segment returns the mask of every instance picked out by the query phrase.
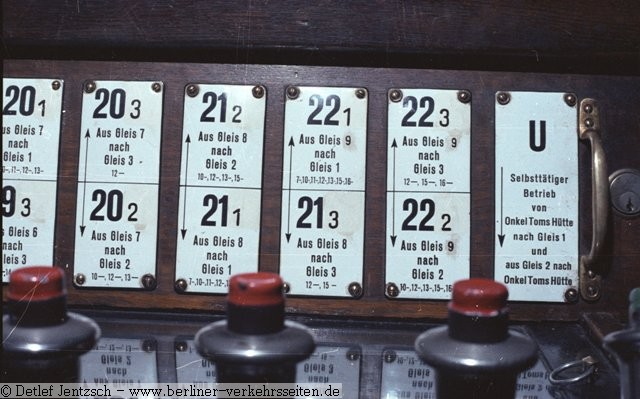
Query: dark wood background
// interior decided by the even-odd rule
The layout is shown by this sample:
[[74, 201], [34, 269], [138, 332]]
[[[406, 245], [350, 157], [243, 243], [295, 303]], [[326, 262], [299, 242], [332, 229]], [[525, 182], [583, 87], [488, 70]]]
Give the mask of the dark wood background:
[[3, 18], [3, 48], [8, 58], [30, 58], [202, 62], [254, 64], [339, 65], [519, 71], [545, 71], [618, 74], [639, 74], [640, 68], [640, 3], [636, 1], [603, 2], [598, 0], [585, 0], [578, 2], [513, 0], [500, 1], [368, 0], [334, 1], [285, 0], [276, 2], [265, 0], [138, 0], [91, 1], [87, 0], [6, 0], [2, 2]]
[[[157, 289], [150, 292], [78, 289], [69, 284], [69, 302], [79, 307], [223, 312], [224, 297], [213, 295], [179, 295], [173, 289], [183, 91], [188, 82], [264, 84], [268, 90], [264, 164], [260, 270], [278, 271], [284, 87], [290, 84], [365, 87], [370, 90], [367, 159], [386, 159], [386, 91], [393, 87], [415, 87], [465, 89], [472, 91], [472, 145], [471, 276], [493, 277], [493, 164], [494, 160], [493, 101], [497, 90], [566, 91], [597, 99], [603, 109], [603, 136], [609, 172], [626, 167], [640, 167], [640, 2], [606, 4], [592, 0], [575, 3], [550, 1], [530, 2], [351, 1], [347, 2], [317, 1], [133, 1], [119, 0], [110, 2], [11, 0], [2, 2], [4, 76], [60, 78], [65, 83], [55, 260], [72, 277], [77, 170], [82, 82], [87, 79], [156, 80], [165, 82], [161, 173]], [[368, 162], [366, 201], [365, 293], [361, 299], [329, 299], [289, 298], [289, 313], [378, 318], [442, 318], [447, 314], [445, 301], [387, 300], [384, 295], [384, 222], [386, 169], [384, 163]], [[628, 219], [613, 213], [609, 229], [603, 297], [597, 302], [572, 304], [512, 303], [512, 317], [522, 320], [578, 319], [582, 313], [607, 312], [625, 320], [628, 290], [640, 284], [640, 245], [640, 218]], [[580, 142], [580, 253], [587, 253], [591, 238], [590, 149]]]

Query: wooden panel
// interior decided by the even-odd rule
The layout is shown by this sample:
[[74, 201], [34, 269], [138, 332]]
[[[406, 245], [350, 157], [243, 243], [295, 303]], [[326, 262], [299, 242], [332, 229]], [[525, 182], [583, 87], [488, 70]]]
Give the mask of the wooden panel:
[[[150, 292], [99, 289], [78, 289], [69, 284], [69, 300], [71, 304], [96, 308], [126, 308], [223, 312], [225, 297], [218, 295], [177, 294], [173, 288], [176, 235], [178, 231], [178, 207], [183, 98], [185, 85], [192, 82], [252, 84], [258, 82], [267, 88], [267, 102], [261, 231], [260, 270], [278, 272], [280, 222], [284, 92], [288, 84], [366, 87], [369, 92], [369, 105], [367, 154], [366, 221], [364, 296], [359, 299], [288, 298], [289, 313], [362, 317], [407, 318], [441, 318], [446, 316], [446, 301], [390, 300], [384, 297], [384, 276], [387, 92], [392, 87], [420, 87], [470, 90], [472, 94], [471, 275], [475, 277], [493, 277], [494, 217], [493, 213], [494, 189], [494, 94], [500, 90], [562, 91], [575, 93], [579, 98], [592, 97], [598, 100], [603, 111], [603, 136], [610, 172], [623, 167], [640, 167], [637, 151], [640, 146], [640, 118], [636, 112], [640, 100], [640, 77], [621, 77], [401, 69], [388, 69], [255, 65], [238, 65], [4, 60], [4, 75], [9, 77], [47, 77], [64, 79], [65, 83], [58, 203], [58, 224], [56, 234], [55, 263], [65, 269], [70, 282], [74, 266], [75, 211], [82, 85], [85, 80], [109, 79], [162, 81], [165, 85], [161, 162], [159, 232], [157, 275], [158, 287]], [[611, 244], [607, 260], [610, 271], [603, 281], [604, 289], [601, 301], [591, 304], [581, 301], [576, 304], [518, 303], [511, 304], [513, 318], [517, 320], [557, 320], [576, 319], [585, 311], [606, 311], [622, 317], [626, 311], [628, 291], [640, 282], [640, 270], [637, 266], [640, 248], [635, 241], [640, 237], [640, 218], [624, 219], [614, 213], [609, 235]], [[587, 143], [579, 144], [580, 166], [580, 252], [587, 253], [591, 240], [590, 215], [590, 150]]]
[[408, 0], [383, 1], [358, 0], [346, 2], [297, 0], [274, 3], [266, 0], [254, 1], [134, 1], [120, 0], [107, 2], [12, 0], [3, 2], [3, 48], [11, 58], [37, 58], [161, 61], [197, 61], [247, 63], [285, 63], [289, 64], [427, 67], [431, 68], [548, 71], [577, 71], [591, 73], [640, 73], [640, 25], [640, 3], [629, 1], [610, 6], [596, 0], [586, 0], [579, 3], [551, 1], [473, 2], [455, 2]]

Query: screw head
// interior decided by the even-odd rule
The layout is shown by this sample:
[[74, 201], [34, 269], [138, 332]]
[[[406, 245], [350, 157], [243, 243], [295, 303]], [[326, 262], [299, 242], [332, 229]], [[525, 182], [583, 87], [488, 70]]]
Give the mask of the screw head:
[[86, 282], [86, 278], [84, 274], [83, 274], [80, 273], [75, 275], [74, 280], [76, 284], [81, 286], [82, 285]]
[[282, 286], [282, 289], [284, 294], [288, 294], [290, 291], [290, 286], [288, 282], [284, 282]]
[[590, 128], [594, 126], [594, 120], [590, 118], [586, 118], [588, 119], [585, 119], [584, 124], [587, 128]]
[[398, 102], [403, 98], [403, 94], [401, 90], [397, 89], [393, 89], [389, 91], [389, 97], [390, 101], [394, 102]]
[[146, 274], [141, 277], [141, 283], [143, 287], [147, 290], [152, 290], [156, 288], [157, 284], [157, 282], [154, 276], [150, 274]]
[[363, 292], [362, 287], [358, 282], [351, 282], [348, 287], [348, 291], [352, 297], [357, 298], [361, 296]]
[[577, 102], [577, 100], [576, 96], [572, 93], [565, 93], [563, 97], [566, 104], [571, 107], [575, 106]]
[[190, 97], [196, 97], [199, 92], [199, 86], [195, 84], [190, 84], [186, 86], [186, 94]]
[[364, 99], [366, 96], [366, 90], [362, 88], [357, 88], [355, 92], [356, 97], [360, 99]]
[[288, 98], [292, 100], [297, 98], [299, 95], [300, 91], [298, 87], [294, 86], [289, 86], [286, 91], [286, 94]]
[[507, 92], [498, 92], [497, 96], [496, 97], [499, 104], [504, 105], [508, 104], [510, 101], [511, 97], [509, 93]]
[[386, 350], [385, 352], [384, 350], [383, 356], [385, 363], [392, 363], [396, 360], [397, 356], [396, 352], [392, 350]]
[[186, 290], [188, 286], [188, 285], [185, 279], [179, 279], [175, 281], [174, 286], [175, 291], [179, 293], [184, 293]]
[[152, 90], [157, 93], [161, 91], [162, 89], [162, 85], [158, 82], [154, 82], [151, 86]]
[[565, 301], [569, 303], [574, 303], [578, 301], [578, 291], [574, 288], [569, 288], [564, 292]]
[[587, 290], [588, 296], [594, 298], [598, 296], [599, 292], [599, 287], [595, 284], [592, 283], [587, 285]]
[[175, 343], [175, 350], [179, 352], [184, 352], [187, 350], [188, 346], [186, 342], [182, 341], [179, 341]]
[[458, 100], [462, 103], [469, 103], [471, 100], [471, 92], [467, 90], [460, 90], [459, 92], [458, 90], [457, 96]]
[[93, 81], [87, 81], [86, 83], [85, 81], [84, 89], [86, 93], [91, 93], [96, 90], [96, 83]]
[[142, 347], [143, 351], [149, 353], [155, 351], [157, 346], [156, 341], [152, 339], [145, 339], [142, 343]]
[[57, 80], [54, 80], [52, 83], [52, 89], [55, 91], [59, 90], [61, 86], [61, 82]]
[[258, 99], [263, 97], [265, 93], [265, 89], [264, 87], [260, 85], [257, 85], [252, 88], [252, 94], [255, 98], [259, 98]]
[[388, 297], [396, 298], [399, 294], [399, 290], [396, 284], [392, 282], [391, 282], [386, 285], [386, 293]]
[[583, 105], [583, 111], [588, 114], [591, 114], [593, 111], [593, 105], [588, 103]]
[[347, 351], [346, 356], [346, 358], [350, 361], [356, 361], [360, 359], [361, 354], [359, 349], [355, 348], [351, 348]]

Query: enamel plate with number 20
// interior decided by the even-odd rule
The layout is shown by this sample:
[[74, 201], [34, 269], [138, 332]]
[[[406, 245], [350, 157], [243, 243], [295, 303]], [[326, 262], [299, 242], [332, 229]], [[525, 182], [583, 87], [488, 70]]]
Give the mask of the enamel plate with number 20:
[[155, 284], [158, 202], [163, 86], [161, 82], [97, 81], [86, 83], [83, 91], [82, 122], [78, 139], [80, 143], [77, 189], [74, 282], [78, 286], [124, 288], [154, 288]]
[[15, 269], [32, 265], [53, 265], [53, 256], [59, 147], [63, 91], [63, 81], [53, 79], [21, 79], [3, 78], [4, 91], [2, 107], [3, 115], [2, 208], [3, 244], [2, 281], [8, 282], [10, 273]]

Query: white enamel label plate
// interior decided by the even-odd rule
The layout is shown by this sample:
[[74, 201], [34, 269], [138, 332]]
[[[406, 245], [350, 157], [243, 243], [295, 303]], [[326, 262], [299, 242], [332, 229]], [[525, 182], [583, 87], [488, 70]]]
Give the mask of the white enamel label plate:
[[163, 86], [161, 82], [97, 81], [92, 89], [87, 90], [87, 83], [83, 93], [82, 122], [79, 140], [80, 144], [76, 220], [74, 282], [85, 287], [142, 288], [142, 276], [149, 275], [155, 277], [158, 212], [158, 194], [160, 159]]
[[502, 106], [496, 99], [495, 145], [495, 279], [509, 286], [509, 300], [522, 301], [564, 302], [566, 289], [578, 287], [578, 208], [577, 107], [564, 102], [564, 93], [510, 92], [510, 102]]
[[[262, 168], [266, 96], [264, 88], [257, 86], [209, 85], [190, 86], [185, 93], [179, 212], [179, 230], [177, 238], [176, 280], [184, 280], [187, 292], [226, 293], [228, 278], [233, 274], [258, 271]], [[198, 87], [197, 94], [188, 95], [193, 87]]]
[[285, 112], [285, 129], [283, 143], [283, 184], [282, 199], [280, 273], [289, 286], [291, 295], [350, 297], [349, 285], [362, 292], [366, 155], [367, 119], [367, 93], [365, 89], [322, 87], [300, 87], [296, 98], [287, 98]]
[[3, 258], [2, 267], [2, 282], [8, 282], [10, 273], [17, 268], [34, 265], [53, 265], [53, 260], [58, 166], [63, 90], [63, 81], [52, 79], [25, 79], [3, 78], [2, 123], [3, 128], [2, 193]]
[[402, 96], [398, 101], [388, 100], [387, 176], [386, 255], [386, 274], [387, 292], [398, 292], [397, 296], [390, 297], [422, 299], [450, 299], [453, 282], [469, 277], [470, 229], [470, 150], [471, 146], [470, 117], [471, 103], [460, 101], [457, 90], [401, 89]]

